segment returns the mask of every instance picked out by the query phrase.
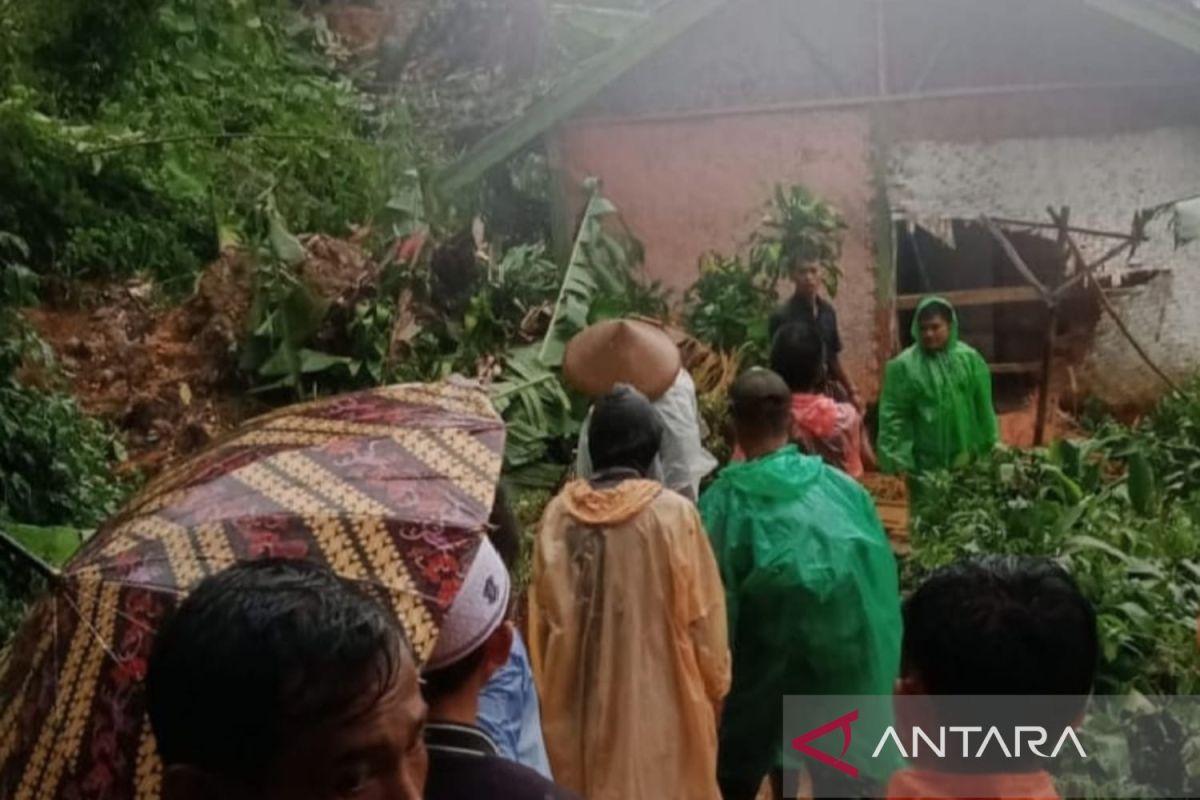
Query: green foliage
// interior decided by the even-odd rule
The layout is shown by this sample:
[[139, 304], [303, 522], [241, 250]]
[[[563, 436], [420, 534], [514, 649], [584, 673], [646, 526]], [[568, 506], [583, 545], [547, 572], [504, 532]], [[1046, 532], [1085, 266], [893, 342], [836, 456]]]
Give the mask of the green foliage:
[[713, 254], [701, 262], [700, 277], [685, 295], [685, 318], [689, 332], [699, 340], [723, 352], [738, 352], [747, 366], [766, 363], [768, 354], [768, 320], [776, 298], [770, 279], [752, 263], [748, 265], [736, 258], [726, 258]]
[[[1110, 424], [1089, 440], [1056, 443], [1051, 449], [1030, 451], [1000, 450], [967, 470], [930, 475], [921, 485], [914, 524], [913, 554], [905, 566], [909, 585], [915, 585], [928, 570], [965, 555], [980, 553], [1013, 553], [1054, 557], [1070, 570], [1097, 608], [1102, 647], [1098, 691], [1190, 694], [1200, 689], [1200, 666], [1195, 649], [1196, 616], [1200, 609], [1200, 481], [1191, 455], [1200, 444], [1200, 403], [1192, 399], [1167, 400], [1159, 411], [1134, 429]], [[1169, 440], [1160, 432], [1173, 430]]]
[[37, 526], [14, 523], [6, 523], [3, 527], [3, 532], [32, 555], [51, 567], [60, 568], [76, 552], [88, 536], [89, 531], [67, 526]]
[[299, 230], [344, 233], [351, 223], [369, 222], [389, 197], [391, 176], [403, 174], [411, 144], [405, 116], [383, 111], [336, 73], [322, 51], [328, 34], [280, 0], [220, 0], [200, 6], [180, 0], [124, 0], [108, 5], [69, 0], [53, 4], [26, 4], [14, 23], [18, 65], [12, 69], [0, 120], [0, 227], [14, 231], [30, 243], [37, 272], [93, 276], [149, 271], [178, 290], [188, 289], [192, 274], [224, 244], [248, 237], [263, 196], [272, 191], [284, 216]]
[[[112, 512], [131, 487], [111, 476], [111, 468], [122, 455], [119, 441], [105, 425], [85, 415], [72, 397], [54, 388], [44, 389], [24, 384], [18, 375], [23, 368], [51, 383], [57, 378], [51, 352], [14, 308], [30, 300], [35, 279], [21, 262], [27, 251], [18, 237], [0, 230], [0, 525], [11, 535], [16, 535], [30, 551], [56, 564], [73, 552], [61, 529], [46, 530], [38, 526], [64, 526], [93, 527]], [[0, 546], [0, 646], [6, 640], [24, 612], [25, 605], [40, 584], [26, 566]]]
[[23, 239], [6, 231], [0, 230], [0, 307], [17, 307], [30, 305], [36, 302], [36, 291], [39, 277], [27, 267], [26, 262], [30, 255], [28, 246]]
[[[73, 525], [92, 527], [114, 510], [128, 488], [109, 476], [113, 463], [123, 455], [116, 437], [106, 426], [84, 414], [71, 396], [54, 389], [46, 390], [23, 384], [17, 371], [26, 366], [53, 380], [54, 370], [51, 351], [10, 306], [0, 305], [0, 519], [40, 525]], [[13, 266], [0, 258], [0, 264], [6, 271]]]
[[630, 253], [637, 251], [606, 231], [605, 224], [608, 219], [617, 217], [615, 206], [600, 194], [600, 184], [595, 178], [589, 178], [584, 184], [589, 197], [554, 306], [549, 325], [539, 351], [539, 359], [548, 367], [560, 366], [568, 339], [588, 325], [592, 304], [598, 296], [621, 297], [633, 283], [630, 268]]
[[510, 505], [517, 521], [521, 536], [521, 548], [520, 555], [513, 573], [513, 594], [519, 596], [525, 591], [531, 577], [533, 544], [540, 524], [542, 514], [553, 496], [552, 492], [545, 489], [525, 489], [517, 488], [511, 497]]
[[[573, 404], [564, 389], [558, 373], [568, 339], [595, 320], [665, 309], [665, 298], [656, 286], [639, 288], [636, 273], [641, 263], [641, 247], [620, 224], [616, 208], [601, 195], [599, 182], [590, 178], [585, 184], [589, 197], [541, 344], [535, 349], [509, 351], [500, 381], [493, 386], [493, 397], [505, 418], [509, 429], [506, 462], [512, 484], [528, 488], [554, 488], [564, 473], [582, 417], [583, 408]], [[622, 236], [610, 233], [612, 225], [622, 229]]]
[[826, 287], [831, 296], [836, 296], [841, 275], [840, 262], [842, 238], [847, 226], [837, 210], [802, 186], [785, 187], [777, 184], [767, 217], [753, 236], [750, 259], [756, 271], [770, 277], [773, 286], [779, 279], [786, 278], [797, 264], [813, 264], [821, 269]]
[[306, 257], [304, 247], [288, 230], [272, 199], [268, 198], [264, 212], [267, 222], [267, 245], [258, 249], [253, 300], [250, 313], [250, 334], [242, 344], [238, 366], [252, 378], [259, 392], [288, 388], [302, 397], [310, 388], [316, 390], [317, 379], [335, 371], [351, 378], [357, 376], [362, 365], [354, 359], [317, 350], [308, 347], [320, 329], [328, 311], [328, 304], [297, 274]]
[[821, 268], [825, 284], [831, 296], [836, 294], [840, 277], [841, 240], [846, 226], [837, 210], [801, 186], [776, 186], [768, 214], [750, 239], [749, 255], [746, 259], [710, 254], [701, 261], [700, 277], [685, 295], [685, 315], [689, 332], [703, 342], [723, 352], [739, 354], [746, 366], [765, 364], [769, 356], [768, 319], [778, 298], [779, 282], [789, 276], [795, 263], [814, 264]]
[[84, 151], [90, 130], [37, 113], [32, 96], [23, 92], [0, 102], [0, 173], [6, 176], [0, 184], [0, 227], [17, 233], [30, 244], [30, 264], [41, 274], [86, 277], [110, 272], [127, 274], [142, 268], [162, 277], [194, 271], [203, 260], [215, 252], [215, 236], [206, 202], [171, 197], [155, 189], [153, 175], [135, 165], [120, 163], [98, 167]]
[[507, 430], [505, 465], [511, 483], [517, 487], [546, 489], [555, 487], [566, 470], [564, 459], [552, 457], [555, 445], [568, 442], [562, 450], [569, 454], [571, 441], [579, 433], [579, 419], [555, 369], [546, 366], [537, 356], [537, 348], [530, 347], [512, 351], [506, 355], [504, 374], [491, 388], [493, 403], [506, 420]]
[[14, 519], [39, 525], [74, 524], [94, 526], [113, 511], [125, 494], [125, 488], [110, 477], [109, 471], [120, 455], [120, 447], [112, 432], [97, 420], [87, 417], [71, 396], [58, 392], [43, 392], [10, 380], [0, 387], [0, 502], [5, 513]]

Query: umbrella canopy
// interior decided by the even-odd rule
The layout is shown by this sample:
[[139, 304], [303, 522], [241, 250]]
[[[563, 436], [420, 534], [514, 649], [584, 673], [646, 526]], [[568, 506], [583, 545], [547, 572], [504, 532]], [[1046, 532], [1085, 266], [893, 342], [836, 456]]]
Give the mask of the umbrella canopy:
[[456, 594], [487, 525], [502, 461], [504, 427], [482, 390], [455, 383], [390, 387], [287, 408], [257, 419], [202, 454], [158, 477], [90, 540], [54, 581], [54, 590], [34, 607], [9, 648], [0, 657], [0, 796], [11, 800], [158, 798], [162, 774], [144, 705], [143, 680], [157, 624], [199, 580], [238, 561], [269, 557], [302, 558], [326, 564], [342, 576], [360, 582], [395, 611], [419, 662], [432, 652], [441, 619]]

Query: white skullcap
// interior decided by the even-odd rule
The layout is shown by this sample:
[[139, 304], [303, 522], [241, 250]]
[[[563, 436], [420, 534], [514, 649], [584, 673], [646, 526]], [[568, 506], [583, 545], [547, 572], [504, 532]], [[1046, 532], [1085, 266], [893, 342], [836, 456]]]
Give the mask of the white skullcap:
[[425, 667], [428, 672], [451, 665], [465, 657], [481, 646], [506, 618], [510, 591], [510, 579], [504, 564], [491, 542], [484, 536], [455, 599], [443, 620], [434, 650]]

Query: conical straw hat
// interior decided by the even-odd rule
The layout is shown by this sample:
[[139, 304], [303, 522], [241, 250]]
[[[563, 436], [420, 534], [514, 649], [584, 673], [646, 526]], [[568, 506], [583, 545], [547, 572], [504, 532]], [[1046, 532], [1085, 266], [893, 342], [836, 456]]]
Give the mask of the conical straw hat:
[[655, 326], [631, 320], [610, 320], [590, 326], [573, 337], [567, 345], [563, 365], [564, 378], [576, 389], [591, 397], [598, 397], [607, 393], [618, 383], [630, 384], [652, 400], [659, 398], [673, 385], [681, 368], [681, 358], [678, 349], [667, 334]]

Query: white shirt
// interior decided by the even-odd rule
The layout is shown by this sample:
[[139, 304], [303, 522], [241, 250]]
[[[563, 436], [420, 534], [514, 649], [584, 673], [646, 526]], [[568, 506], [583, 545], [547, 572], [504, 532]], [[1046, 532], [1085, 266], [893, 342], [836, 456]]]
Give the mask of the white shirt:
[[[718, 466], [717, 460], [703, 447], [699, 413], [694, 382], [686, 369], [681, 369], [671, 388], [653, 403], [664, 424], [664, 433], [659, 454], [648, 477], [694, 500], [698, 498], [700, 481]], [[579, 437], [576, 471], [579, 478], [588, 479], [594, 474], [588, 449], [588, 433], [592, 412], [590, 408]]]

